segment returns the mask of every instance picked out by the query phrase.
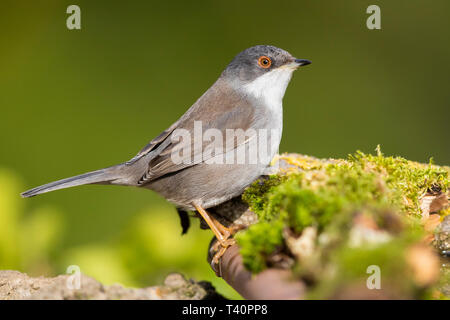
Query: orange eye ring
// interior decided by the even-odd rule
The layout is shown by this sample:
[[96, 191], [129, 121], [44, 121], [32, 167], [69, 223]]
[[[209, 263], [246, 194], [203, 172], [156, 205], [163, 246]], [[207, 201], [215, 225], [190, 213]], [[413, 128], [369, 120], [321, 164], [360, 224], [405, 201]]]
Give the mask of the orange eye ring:
[[270, 67], [272, 63], [272, 61], [269, 57], [265, 56], [261, 56], [258, 60], [258, 65], [263, 68], [266, 69]]

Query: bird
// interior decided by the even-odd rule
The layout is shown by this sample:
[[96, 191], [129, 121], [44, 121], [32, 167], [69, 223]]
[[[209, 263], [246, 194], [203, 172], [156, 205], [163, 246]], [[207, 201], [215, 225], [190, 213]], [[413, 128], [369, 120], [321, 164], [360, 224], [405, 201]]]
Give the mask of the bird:
[[207, 210], [239, 195], [254, 181], [263, 175], [279, 148], [283, 124], [283, 112], [282, 101], [287, 87], [295, 70], [312, 62], [308, 60], [296, 58], [286, 51], [277, 47], [268, 45], [258, 45], [246, 49], [235, 56], [220, 75], [216, 82], [173, 124], [152, 140], [131, 159], [120, 164], [42, 185], [21, 193], [25, 198], [60, 189], [89, 184], [116, 185], [131, 186], [153, 190], [175, 205], [178, 210], [197, 211], [214, 233], [220, 248], [212, 263], [217, 265], [225, 250], [233, 243], [232, 231], [218, 222]]

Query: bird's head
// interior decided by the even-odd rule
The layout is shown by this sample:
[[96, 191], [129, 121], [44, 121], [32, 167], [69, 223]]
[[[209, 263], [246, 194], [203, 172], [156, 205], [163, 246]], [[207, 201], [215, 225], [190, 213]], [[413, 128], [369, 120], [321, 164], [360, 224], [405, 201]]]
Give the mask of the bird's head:
[[256, 97], [270, 97], [276, 99], [282, 99], [293, 72], [300, 67], [312, 63], [308, 60], [295, 58], [291, 54], [284, 50], [273, 46], [265, 45], [259, 45], [249, 48], [239, 53], [226, 68], [222, 74], [222, 78], [224, 79], [236, 88]]

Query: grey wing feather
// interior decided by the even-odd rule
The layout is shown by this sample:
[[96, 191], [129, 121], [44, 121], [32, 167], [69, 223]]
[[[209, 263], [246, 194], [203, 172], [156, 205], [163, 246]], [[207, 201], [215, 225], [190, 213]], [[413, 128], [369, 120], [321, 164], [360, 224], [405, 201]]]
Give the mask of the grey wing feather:
[[[225, 141], [204, 141], [200, 144], [194, 144], [193, 138], [186, 142], [184, 139], [177, 140], [173, 139], [173, 131], [177, 128], [185, 129], [192, 133], [194, 126], [194, 121], [201, 121], [203, 132], [210, 128], [219, 129], [223, 137], [226, 138], [226, 129], [243, 129], [244, 131], [253, 126], [255, 120], [254, 115], [255, 111], [253, 105], [243, 97], [238, 95], [233, 91], [228, 91], [222, 87], [219, 92], [213, 86], [196, 102], [176, 124], [171, 126], [171, 131], [167, 134], [163, 140], [171, 139], [171, 142], [165, 141], [166, 146], [153, 157], [149, 161], [148, 171], [142, 177], [139, 182], [141, 185], [165, 175], [173, 173], [207, 160], [211, 157], [219, 155], [236, 148], [247, 141], [235, 142], [231, 145], [226, 145]], [[173, 152], [178, 152], [181, 150], [191, 150], [191, 154], [183, 154], [181, 163], [175, 163], [172, 158]], [[222, 146], [222, 153], [215, 153], [216, 143], [220, 143], [219, 147]], [[155, 150], [156, 144], [152, 141], [147, 149]], [[204, 106], [209, 106], [206, 111]], [[197, 163], [195, 159], [200, 159]]]
[[179, 121], [177, 121], [155, 138], [149, 142], [146, 146], [139, 151], [138, 154], [128, 161], [127, 160], [126, 164], [131, 164], [135, 162], [153, 150], [155, 150], [173, 131], [177, 126]]

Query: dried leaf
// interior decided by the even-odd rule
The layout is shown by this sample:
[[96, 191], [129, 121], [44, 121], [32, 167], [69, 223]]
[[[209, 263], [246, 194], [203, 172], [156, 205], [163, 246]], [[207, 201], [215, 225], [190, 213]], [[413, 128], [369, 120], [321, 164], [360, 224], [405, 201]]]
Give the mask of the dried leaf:
[[434, 213], [439, 211], [445, 208], [449, 205], [448, 199], [448, 195], [446, 193], [442, 193], [435, 195], [428, 193], [427, 194], [420, 198], [420, 205], [422, 216], [422, 220], [425, 221], [427, 220], [430, 214], [430, 213]]

